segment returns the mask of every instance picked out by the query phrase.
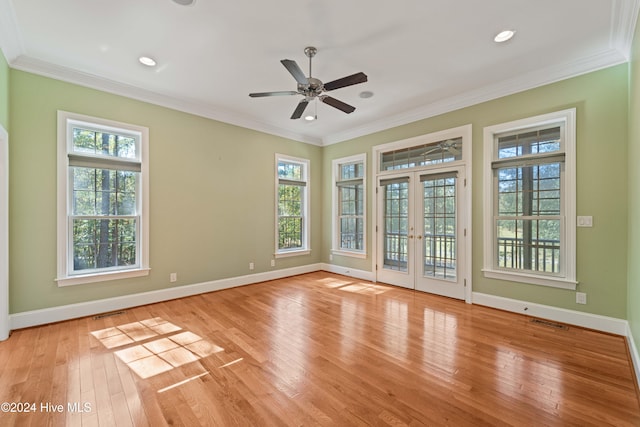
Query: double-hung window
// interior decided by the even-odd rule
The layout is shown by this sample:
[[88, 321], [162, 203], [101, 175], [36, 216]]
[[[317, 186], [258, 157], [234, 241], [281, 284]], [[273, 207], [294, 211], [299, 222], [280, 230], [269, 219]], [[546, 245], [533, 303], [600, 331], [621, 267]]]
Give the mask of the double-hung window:
[[560, 112], [485, 128], [485, 259], [484, 274], [490, 277], [535, 284], [574, 289], [576, 284], [575, 277], [575, 109]]
[[58, 274], [57, 283], [61, 286], [139, 276], [148, 274], [148, 168], [146, 163], [148, 146], [148, 132], [147, 128], [64, 112], [58, 112]]
[[276, 257], [280, 257], [306, 254], [310, 253], [309, 238], [309, 160], [276, 154]]
[[365, 223], [365, 209], [366, 205], [365, 198], [366, 191], [365, 182], [365, 154], [333, 160], [334, 186], [333, 210], [334, 214], [333, 253], [351, 256], [362, 257], [366, 256]]

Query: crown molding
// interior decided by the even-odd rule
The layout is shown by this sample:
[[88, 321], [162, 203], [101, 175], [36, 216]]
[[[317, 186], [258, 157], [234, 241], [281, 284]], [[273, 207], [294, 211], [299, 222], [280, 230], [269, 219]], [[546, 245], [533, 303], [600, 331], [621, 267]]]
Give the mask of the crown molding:
[[632, 44], [638, 17], [640, 10], [640, 0], [614, 0], [612, 7], [612, 15], [611, 26], [610, 45], [612, 49], [618, 49], [629, 61], [631, 54]]
[[437, 101], [415, 109], [405, 111], [378, 121], [343, 132], [330, 135], [323, 138], [323, 146], [331, 145], [414, 122], [517, 93], [616, 65], [627, 62], [627, 58], [617, 49], [611, 49], [604, 52], [579, 60], [530, 72], [517, 77], [486, 86], [451, 97]]

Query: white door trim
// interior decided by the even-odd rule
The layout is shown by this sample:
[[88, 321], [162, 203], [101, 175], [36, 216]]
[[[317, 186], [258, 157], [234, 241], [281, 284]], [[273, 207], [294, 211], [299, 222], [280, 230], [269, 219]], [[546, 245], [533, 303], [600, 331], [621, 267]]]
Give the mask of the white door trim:
[[[417, 145], [440, 141], [450, 138], [463, 137], [463, 155], [462, 160], [448, 164], [451, 165], [461, 165], [465, 170], [466, 183], [465, 200], [466, 210], [463, 214], [464, 227], [466, 231], [465, 248], [466, 255], [464, 268], [465, 292], [465, 299], [466, 303], [472, 303], [472, 186], [472, 125], [468, 124], [457, 127], [384, 144], [372, 147], [372, 175], [375, 186], [373, 192], [377, 191], [379, 178], [387, 174], [389, 175], [401, 172], [403, 170], [380, 172], [380, 156], [383, 152], [395, 149], [406, 148]], [[378, 231], [378, 220], [379, 200], [378, 195], [374, 193], [372, 215], [372, 231], [374, 235], [372, 247], [372, 270], [377, 282], [378, 269], [382, 267], [378, 265]]]

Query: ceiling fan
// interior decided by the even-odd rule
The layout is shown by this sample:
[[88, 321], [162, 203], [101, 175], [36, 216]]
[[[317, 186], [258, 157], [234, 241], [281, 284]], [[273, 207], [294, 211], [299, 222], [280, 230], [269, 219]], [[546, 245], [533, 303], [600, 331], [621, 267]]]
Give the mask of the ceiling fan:
[[303, 95], [304, 99], [301, 100], [292, 114], [291, 119], [296, 119], [300, 118], [311, 100], [318, 99], [322, 102], [340, 110], [348, 114], [354, 111], [354, 107], [328, 95], [322, 93], [357, 84], [367, 82], [367, 76], [361, 72], [325, 83], [316, 78], [312, 77], [311, 67], [312, 59], [318, 51], [315, 47], [309, 46], [304, 49], [304, 53], [309, 59], [309, 77], [306, 77], [301, 69], [295, 61], [286, 59], [280, 61], [297, 82], [297, 91], [278, 91], [270, 92], [250, 93], [249, 97], [262, 97], [292, 95]]

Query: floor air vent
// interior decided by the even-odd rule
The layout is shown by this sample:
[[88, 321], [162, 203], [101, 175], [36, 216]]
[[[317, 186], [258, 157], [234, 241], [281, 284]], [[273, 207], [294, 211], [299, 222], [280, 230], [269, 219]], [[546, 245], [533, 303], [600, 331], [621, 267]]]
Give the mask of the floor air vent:
[[102, 319], [104, 318], [116, 316], [126, 313], [126, 311], [122, 310], [120, 311], [118, 311], [100, 314], [93, 317], [94, 320]]
[[570, 329], [566, 325], [546, 320], [540, 319], [534, 319], [536, 318], [532, 319], [531, 320], [532, 323], [557, 329], [563, 330], [567, 330]]

